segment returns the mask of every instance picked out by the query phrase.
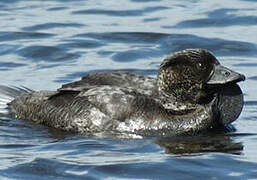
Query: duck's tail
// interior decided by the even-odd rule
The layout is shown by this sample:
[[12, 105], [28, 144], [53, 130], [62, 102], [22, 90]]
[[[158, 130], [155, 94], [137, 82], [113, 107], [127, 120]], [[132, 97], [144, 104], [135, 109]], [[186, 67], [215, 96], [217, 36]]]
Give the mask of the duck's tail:
[[8, 108], [8, 103], [9, 103], [17, 97], [21, 95], [21, 94], [33, 92], [34, 91], [28, 88], [23, 86], [19, 87], [14, 86], [8, 87], [9, 86], [0, 85], [0, 114], [7, 114], [9, 113]]

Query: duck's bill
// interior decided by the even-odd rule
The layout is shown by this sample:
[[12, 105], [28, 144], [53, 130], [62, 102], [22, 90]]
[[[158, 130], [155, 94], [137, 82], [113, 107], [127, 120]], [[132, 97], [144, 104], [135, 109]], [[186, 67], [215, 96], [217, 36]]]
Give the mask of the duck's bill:
[[245, 76], [242, 74], [236, 72], [219, 64], [215, 66], [214, 71], [212, 75], [208, 81], [207, 80], [207, 84], [212, 85], [225, 84], [233, 82], [235, 83], [246, 80], [245, 79]]

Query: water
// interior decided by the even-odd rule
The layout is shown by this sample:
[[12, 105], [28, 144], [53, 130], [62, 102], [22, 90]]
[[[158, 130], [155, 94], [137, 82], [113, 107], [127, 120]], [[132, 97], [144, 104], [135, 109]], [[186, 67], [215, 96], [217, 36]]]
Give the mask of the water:
[[232, 133], [225, 133], [218, 132], [196, 137], [159, 139], [155, 138], [135, 139], [121, 139], [113, 137], [87, 137], [60, 132], [53, 129], [23, 121], [0, 116], [0, 179], [8, 180], [15, 179], [165, 179], [257, 179], [257, 138], [256, 134], [257, 126], [257, 98], [256, 94], [257, 68], [257, 1], [253, 0], [204, 1], [200, 0], [171, 1], [167, 0], [122, 0], [98, 1], [46, 0], [42, 1], [2, 0], [0, 4], [0, 84], [17, 86], [22, 85], [35, 90], [46, 89], [56, 89], [62, 84], [75, 80], [87, 73], [98, 71], [124, 70], [151, 76], [156, 76], [158, 66], [166, 55], [175, 51], [187, 48], [205, 48], [211, 50], [223, 64], [246, 75], [248, 79], [240, 85], [245, 95], [245, 105], [241, 116], [233, 124], [236, 131]]

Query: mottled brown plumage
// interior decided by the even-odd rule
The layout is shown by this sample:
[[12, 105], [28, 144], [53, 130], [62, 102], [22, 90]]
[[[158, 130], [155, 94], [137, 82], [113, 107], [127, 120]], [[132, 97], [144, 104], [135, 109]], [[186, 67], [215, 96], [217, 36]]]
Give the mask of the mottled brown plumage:
[[[127, 133], [134, 133], [142, 135], [147, 135], [194, 134], [205, 130], [218, 124], [226, 124], [231, 122], [237, 118], [241, 111], [240, 107], [231, 120], [224, 122], [220, 113], [227, 112], [227, 110], [221, 111], [218, 106], [222, 104], [219, 100], [229, 103], [234, 102], [232, 97], [221, 98], [222, 88], [215, 89], [213, 77], [226, 80], [227, 83], [220, 85], [222, 81], [218, 83], [221, 87], [230, 83], [234, 85], [230, 88], [237, 88], [236, 82], [244, 80], [244, 76], [235, 72], [229, 71], [233, 77], [221, 76], [215, 74], [217, 67], [222, 68], [217, 60], [210, 52], [200, 49], [189, 49], [169, 55], [161, 64], [157, 79], [134, 74], [121, 72], [103, 73], [95, 73], [84, 76], [81, 80], [72, 83], [66, 84], [56, 91], [43, 91], [26, 93], [19, 96], [12, 101], [9, 105], [10, 109], [16, 114], [17, 118], [28, 120], [43, 124], [64, 130], [87, 134], [98, 133], [107, 131]], [[235, 106], [241, 107], [243, 102], [241, 91], [237, 91], [239, 105], [235, 104]], [[213, 82], [210, 87], [207, 82]], [[231, 90], [226, 87], [226, 91]]]

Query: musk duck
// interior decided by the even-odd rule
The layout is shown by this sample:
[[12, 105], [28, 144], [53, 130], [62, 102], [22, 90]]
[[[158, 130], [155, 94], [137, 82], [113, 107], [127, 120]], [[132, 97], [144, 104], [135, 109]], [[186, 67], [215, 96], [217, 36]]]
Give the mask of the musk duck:
[[31, 121], [67, 131], [84, 134], [91, 134], [105, 132], [130, 133], [145, 136], [164, 136], [172, 134], [196, 134], [220, 126], [225, 126], [236, 120], [242, 110], [243, 102], [243, 94], [237, 82], [245, 80], [245, 76], [222, 66], [212, 53], [203, 49], [186, 49], [172, 54], [166, 57], [160, 65], [157, 78], [143, 76], [126, 72], [104, 72], [88, 74], [78, 81], [62, 85], [62, 87], [55, 91], [27, 91], [19, 94], [12, 101], [8, 103], [8, 109], [15, 114], [16, 118]]

